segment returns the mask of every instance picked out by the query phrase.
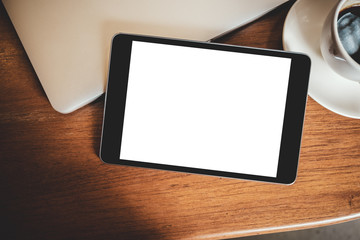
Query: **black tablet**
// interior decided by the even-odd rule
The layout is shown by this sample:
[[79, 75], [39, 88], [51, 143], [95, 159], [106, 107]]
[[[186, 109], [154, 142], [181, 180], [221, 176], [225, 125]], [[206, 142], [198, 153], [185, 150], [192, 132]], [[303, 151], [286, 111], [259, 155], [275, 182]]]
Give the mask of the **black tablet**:
[[302, 54], [210, 43], [178, 40], [134, 35], [120, 34], [113, 37], [109, 75], [106, 97], [100, 157], [104, 162], [132, 166], [161, 169], [226, 177], [290, 184], [296, 179], [305, 108], [306, 104], [310, 65], [310, 59]]

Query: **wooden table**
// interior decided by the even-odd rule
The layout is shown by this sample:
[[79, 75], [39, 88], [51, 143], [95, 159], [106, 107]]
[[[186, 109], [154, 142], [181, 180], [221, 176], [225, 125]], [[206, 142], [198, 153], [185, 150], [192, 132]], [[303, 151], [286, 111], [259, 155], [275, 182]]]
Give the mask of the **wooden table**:
[[[216, 239], [308, 228], [360, 218], [360, 121], [336, 115], [309, 98], [307, 107], [297, 182], [290, 186], [189, 174], [110, 165], [102, 163], [98, 156], [104, 101], [103, 97], [73, 113], [65, 115], [55, 112], [49, 104], [35, 73], [1, 3], [0, 8], [0, 165], [0, 236], [5, 239]], [[218, 41], [233, 44], [278, 49], [282, 48], [281, 38], [284, 19], [292, 3], [288, 3], [259, 20], [224, 37]]]

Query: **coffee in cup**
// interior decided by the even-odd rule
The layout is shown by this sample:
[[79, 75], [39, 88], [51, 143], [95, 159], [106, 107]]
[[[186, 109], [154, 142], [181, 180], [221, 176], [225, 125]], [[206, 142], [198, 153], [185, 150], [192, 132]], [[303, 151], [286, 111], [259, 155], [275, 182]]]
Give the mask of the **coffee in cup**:
[[325, 21], [320, 43], [322, 55], [331, 68], [340, 75], [348, 79], [360, 82], [360, 0], [341, 0], [332, 10]]
[[337, 26], [340, 39], [341, 42], [346, 51], [356, 62], [360, 64], [360, 5], [355, 5], [344, 9], [340, 11], [337, 22]]

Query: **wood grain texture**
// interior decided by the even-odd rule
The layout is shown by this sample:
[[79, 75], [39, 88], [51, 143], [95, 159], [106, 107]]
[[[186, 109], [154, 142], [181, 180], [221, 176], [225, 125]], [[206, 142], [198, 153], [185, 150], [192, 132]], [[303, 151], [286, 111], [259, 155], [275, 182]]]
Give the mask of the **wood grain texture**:
[[[102, 163], [98, 157], [103, 109], [103, 97], [71, 114], [61, 115], [51, 108], [2, 4], [0, 8], [0, 191], [0, 232], [2, 239], [217, 239], [312, 227], [360, 217], [360, 121], [336, 115], [309, 98], [307, 106], [303, 138], [297, 181], [290, 186], [146, 169], [110, 165]], [[229, 34], [216, 41], [232, 44], [281, 49], [282, 25], [292, 3], [288, 3], [252, 24]]]

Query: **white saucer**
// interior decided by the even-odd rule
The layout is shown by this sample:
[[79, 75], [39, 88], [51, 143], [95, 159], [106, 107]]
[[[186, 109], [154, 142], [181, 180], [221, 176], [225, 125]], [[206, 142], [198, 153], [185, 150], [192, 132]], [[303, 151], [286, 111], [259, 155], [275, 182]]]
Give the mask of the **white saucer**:
[[284, 27], [283, 36], [283, 45], [285, 50], [305, 53], [310, 57], [312, 63], [311, 68], [309, 88], [309, 95], [320, 104], [330, 110], [336, 113], [347, 117], [356, 118], [360, 118], [360, 84], [342, 77], [333, 71], [324, 61], [320, 49], [320, 37], [325, 19], [332, 8], [337, 2], [337, 0], [298, 0], [291, 8], [287, 16]]

